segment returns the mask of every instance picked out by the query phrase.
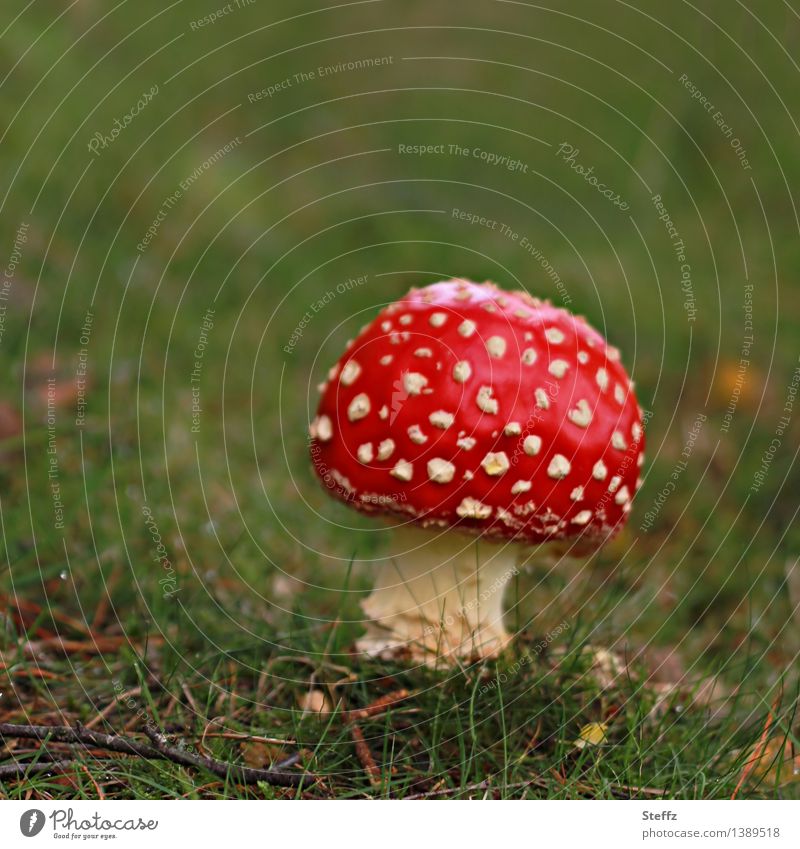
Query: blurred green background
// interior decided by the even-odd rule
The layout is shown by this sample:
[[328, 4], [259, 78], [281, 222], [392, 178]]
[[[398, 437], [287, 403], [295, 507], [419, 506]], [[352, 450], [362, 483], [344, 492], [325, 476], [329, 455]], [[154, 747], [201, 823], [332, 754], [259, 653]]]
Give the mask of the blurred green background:
[[[0, 351], [5, 364], [2, 484], [3, 588], [89, 618], [108, 592], [124, 634], [163, 632], [175, 652], [203, 663], [204, 652], [264, 644], [292, 651], [292, 628], [323, 629], [332, 618], [356, 619], [369, 574], [355, 574], [343, 593], [347, 558], [381, 549], [375, 525], [328, 498], [310, 474], [305, 436], [319, 383], [345, 343], [384, 304], [414, 286], [458, 275], [528, 290], [587, 316], [620, 350], [650, 418], [645, 479], [625, 533], [586, 570], [549, 569], [522, 579], [539, 588], [534, 600], [522, 586], [516, 621], [539, 631], [576, 609], [596, 642], [679, 646], [693, 669], [753, 668], [754, 681], [771, 681], [794, 665], [799, 644], [797, 554], [799, 405], [786, 404], [798, 364], [798, 240], [800, 13], [793, 3], [573, 2], [550, 7], [524, 2], [441, 3], [377, 0], [318, 7], [282, 2], [4, 2], [0, 17], [3, 266], [19, 253], [6, 294]], [[174, 570], [177, 593], [167, 598], [143, 506], [149, 507]], [[460, 219], [454, 209], [503, 223], [518, 236]], [[481, 152], [520, 163], [510, 168], [481, 157]], [[613, 204], [587, 176], [620, 195]], [[405, 151], [419, 145], [440, 146], [424, 155]], [[53, 501], [63, 502], [62, 528]]]

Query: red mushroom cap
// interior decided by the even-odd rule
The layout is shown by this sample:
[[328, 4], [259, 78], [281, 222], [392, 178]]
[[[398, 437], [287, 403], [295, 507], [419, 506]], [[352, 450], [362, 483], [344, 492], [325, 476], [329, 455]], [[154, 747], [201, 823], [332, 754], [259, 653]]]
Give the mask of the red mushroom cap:
[[624, 523], [637, 487], [644, 446], [642, 413], [618, 354], [585, 320], [521, 292], [506, 293], [494, 285], [455, 280], [416, 289], [383, 310], [360, 334], [329, 374], [311, 430], [311, 460], [328, 490], [362, 511], [392, 513], [424, 526], [456, 526], [465, 531], [534, 542], [581, 536], [582, 541], [603, 542]]

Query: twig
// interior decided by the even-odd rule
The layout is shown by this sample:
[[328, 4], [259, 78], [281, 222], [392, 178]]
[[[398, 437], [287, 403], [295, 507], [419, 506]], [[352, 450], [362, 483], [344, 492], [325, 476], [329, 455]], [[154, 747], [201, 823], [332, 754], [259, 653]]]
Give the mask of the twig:
[[[422, 793], [413, 794], [404, 798], [407, 800], [423, 799], [465, 792], [484, 791], [494, 789], [499, 790], [503, 788], [499, 786], [493, 786], [490, 778], [483, 781], [463, 787], [448, 788]], [[548, 787], [547, 782], [540, 778], [534, 778], [524, 781], [505, 784], [504, 787], [508, 789], [517, 789], [531, 786]]]
[[370, 704], [363, 708], [355, 709], [341, 712], [342, 717], [348, 722], [370, 718], [374, 717], [384, 712], [398, 703], [408, 698], [410, 694], [407, 689], [399, 689], [399, 690], [389, 693], [377, 699]]
[[355, 747], [356, 756], [367, 774], [372, 786], [379, 786], [381, 782], [381, 772], [374, 759], [361, 730], [357, 724], [353, 724], [351, 728], [351, 734]]
[[4, 671], [10, 677], [27, 676], [50, 680], [60, 680], [62, 677], [54, 673], [37, 667], [33, 668], [26, 667], [14, 662], [10, 663], [2, 657], [2, 653], [0, 653], [0, 670]]
[[97, 633], [105, 623], [111, 601], [112, 593], [122, 576], [122, 570], [117, 562], [112, 568], [111, 572], [107, 581], [105, 581], [98, 601], [90, 627], [91, 633]]
[[159, 752], [151, 746], [137, 742], [125, 737], [98, 732], [79, 726], [73, 728], [68, 726], [22, 725], [0, 723], [0, 738], [9, 737], [72, 744], [80, 744], [118, 753], [132, 755], [148, 759], [161, 759]]
[[208, 733], [203, 735], [203, 739], [207, 739], [216, 738], [267, 744], [282, 745], [296, 745], [297, 741], [293, 739], [261, 736], [237, 732], [217, 732], [215, 733]]
[[[199, 756], [169, 744], [165, 735], [146, 727], [144, 732], [152, 742], [152, 746], [125, 737], [97, 732], [79, 725], [74, 728], [66, 726], [41, 726], [0, 723], [0, 738], [19, 738], [71, 744], [78, 744], [123, 754], [131, 755], [150, 760], [165, 760], [183, 765], [204, 769], [223, 779], [229, 778], [238, 783], [255, 783], [260, 781], [279, 786], [296, 787], [305, 782], [310, 785], [316, 778], [308, 773], [294, 773], [268, 769], [257, 769], [235, 765]], [[26, 770], [35, 769], [39, 772], [54, 771], [54, 763], [44, 764], [17, 764], [0, 767], [15, 776], [27, 774]]]
[[306, 781], [311, 784], [315, 779], [308, 774], [298, 774], [269, 769], [260, 769], [237, 765], [233, 765], [197, 755], [169, 744], [164, 734], [146, 727], [144, 731], [158, 752], [167, 760], [184, 765], [205, 769], [223, 779], [230, 778], [236, 783], [256, 783], [262, 781], [273, 785], [295, 787]]
[[371, 785], [375, 787], [381, 785], [381, 772], [365, 740], [363, 733], [358, 725], [358, 720], [372, 718], [379, 715], [409, 697], [409, 691], [405, 689], [400, 689], [382, 696], [363, 708], [343, 711], [341, 715], [351, 726], [351, 736], [354, 743], [356, 756], [367, 774]]
[[110, 713], [125, 699], [141, 695], [141, 687], [137, 686], [116, 696], [114, 700], [88, 722], [83, 726], [88, 729], [92, 728], [96, 725], [105, 720]]
[[[16, 612], [20, 618], [23, 612], [37, 618], [43, 613], [43, 607], [37, 603], [3, 593], [0, 597], [0, 603], [4, 607], [9, 608], [12, 613]], [[54, 622], [58, 622], [81, 634], [88, 635], [86, 623], [62, 613], [55, 611], [48, 605], [47, 613]]]
[[64, 772], [70, 769], [77, 769], [83, 765], [78, 761], [72, 760], [63, 760], [59, 761], [34, 763], [16, 763], [8, 765], [0, 765], [0, 781], [5, 781], [26, 778], [36, 775], [60, 772]]

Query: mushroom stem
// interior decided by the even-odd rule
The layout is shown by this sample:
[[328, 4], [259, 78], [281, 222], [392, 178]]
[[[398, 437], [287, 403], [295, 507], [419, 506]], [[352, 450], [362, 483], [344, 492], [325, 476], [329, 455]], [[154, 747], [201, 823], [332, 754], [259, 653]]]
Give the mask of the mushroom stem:
[[358, 641], [358, 649], [370, 655], [402, 655], [431, 664], [440, 658], [448, 659], [496, 656], [511, 640], [504, 627], [502, 602], [505, 585], [518, 571], [516, 566], [517, 548], [516, 544], [490, 542], [453, 531], [434, 532], [404, 525], [392, 529], [390, 551], [380, 568], [372, 594], [360, 604], [369, 618], [366, 635]]

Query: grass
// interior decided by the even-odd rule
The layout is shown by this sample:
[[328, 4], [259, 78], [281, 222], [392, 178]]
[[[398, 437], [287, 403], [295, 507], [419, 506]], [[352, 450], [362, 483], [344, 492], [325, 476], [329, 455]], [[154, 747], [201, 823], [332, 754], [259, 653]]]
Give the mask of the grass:
[[[567, 13], [487, 1], [450, 13], [423, 3], [366, 3], [299, 16], [291, 3], [254, 4], [207, 27], [191, 28], [204, 10], [147, 1], [106, 9], [86, 2], [63, 10], [8, 2], [0, 13], [3, 268], [14, 255], [15, 234], [26, 224], [1, 326], [0, 351], [9, 367], [0, 395], [0, 513], [4, 555], [0, 570], [0, 722], [87, 723], [136, 734], [149, 720], [222, 759], [264, 765], [300, 750], [304, 767], [324, 777], [307, 794], [328, 797], [416, 795], [573, 798], [652, 794], [667, 798], [798, 797], [790, 761], [798, 744], [797, 685], [798, 420], [793, 391], [798, 348], [797, 127], [800, 92], [792, 57], [800, 36], [800, 9], [776, 0], [752, 8], [711, 0], [700, 11], [661, 4], [576, 3]], [[373, 579], [350, 562], [382, 550], [378, 528], [325, 496], [308, 467], [305, 431], [326, 368], [379, 305], [418, 285], [452, 274], [520, 286], [586, 315], [622, 352], [650, 418], [645, 480], [626, 531], [589, 564], [543, 561], [519, 577], [509, 600], [508, 623], [520, 637], [499, 662], [436, 673], [352, 655], [361, 599]], [[87, 768], [0, 785], [8, 798], [273, 797], [292, 791], [234, 785], [182, 767], [79, 753]], [[359, 725], [382, 777], [371, 782], [342, 714], [403, 688], [410, 697]], [[401, 155], [400, 144], [448, 144], [494, 152], [529, 164], [524, 174], [471, 157]], [[555, 153], [564, 141], [631, 205], [623, 214]], [[672, 242], [653, 204], [657, 192], [680, 232], [692, 272], [692, 321]], [[747, 147], [750, 170], [743, 168], [723, 131], [679, 80], [684, 73]], [[95, 133], [107, 134], [154, 84], [159, 92], [97, 156], [86, 147]], [[295, 79], [317, 68], [382, 55], [392, 63]], [[506, 223], [520, 238], [457, 219], [454, 208]], [[319, 715], [301, 707], [309, 691], [322, 691], [335, 712]], [[601, 745], [574, 745], [589, 722], [608, 726]], [[6, 741], [0, 763], [33, 756], [34, 746]], [[208, 736], [219, 730], [297, 742], [281, 745]], [[87, 375], [85, 421], [75, 380], [84, 356]], [[564, 286], [521, 243], [522, 235], [540, 250]], [[286, 78], [292, 83], [271, 97], [247, 98]], [[291, 337], [311, 305], [322, 301], [297, 338]], [[193, 386], [199, 386], [202, 411], [193, 419]], [[205, 333], [198, 384], [191, 380]], [[155, 546], [160, 539], [170, 562], [165, 570]], [[64, 509], [58, 528], [53, 480]], [[544, 652], [534, 648], [566, 623]], [[741, 371], [743, 342], [754, 337]]]

